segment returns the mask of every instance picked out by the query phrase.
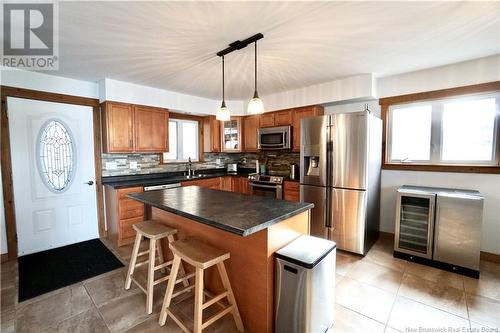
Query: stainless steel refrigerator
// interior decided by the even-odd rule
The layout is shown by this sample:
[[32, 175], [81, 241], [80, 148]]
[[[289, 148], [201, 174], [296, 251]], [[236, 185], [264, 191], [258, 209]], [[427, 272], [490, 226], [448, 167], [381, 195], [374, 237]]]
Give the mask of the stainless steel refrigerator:
[[312, 211], [310, 231], [311, 235], [335, 241], [338, 249], [365, 255], [378, 236], [379, 225], [380, 183], [382, 143], [382, 121], [368, 111], [327, 115], [302, 119], [301, 125], [300, 172], [300, 197], [302, 202], [310, 202], [316, 204]]

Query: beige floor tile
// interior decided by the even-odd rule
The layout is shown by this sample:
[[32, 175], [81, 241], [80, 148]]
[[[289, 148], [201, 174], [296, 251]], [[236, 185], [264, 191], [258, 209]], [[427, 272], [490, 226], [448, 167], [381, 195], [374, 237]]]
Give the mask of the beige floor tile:
[[346, 254], [342, 252], [337, 252], [336, 259], [336, 273], [343, 276], [344, 275], [350, 270], [355, 263], [361, 260], [361, 258]]
[[478, 323], [493, 328], [500, 328], [500, 301], [481, 296], [473, 295], [467, 295], [467, 306], [469, 311], [470, 321]]
[[365, 257], [365, 259], [374, 263], [396, 270], [403, 272], [405, 272], [407, 262], [408, 261], [393, 257], [393, 249], [394, 251], [393, 241], [387, 239], [383, 239], [376, 242], [369, 251]]
[[438, 283], [440, 285], [450, 286], [451, 287], [462, 290], [464, 289], [463, 276], [458, 274], [446, 271], [432, 267], [415, 263], [413, 262], [408, 262], [406, 272], [427, 280]]
[[327, 332], [332, 333], [358, 333], [363, 332], [378, 333], [382, 333], [385, 329], [385, 325], [339, 305], [336, 305], [335, 310], [335, 322], [332, 329]]
[[424, 279], [416, 275], [405, 273], [398, 295], [404, 296], [422, 303], [429, 305], [465, 318], [468, 318], [464, 291], [449, 286]]
[[136, 285], [132, 282], [130, 290], [125, 290], [125, 271], [119, 271], [119, 272], [96, 279], [83, 283], [88, 292], [90, 296], [93, 300], [96, 306], [99, 307], [107, 302], [116, 298], [137, 293], [138, 289]]
[[395, 329], [388, 326], [385, 328], [385, 332], [383, 333], [401, 333], [401, 331]]
[[464, 283], [465, 289], [468, 294], [474, 294], [483, 296], [494, 299], [500, 301], [500, 273], [495, 269], [497, 264], [491, 263], [481, 262], [481, 268], [480, 275], [479, 279], [472, 278], [468, 277], [464, 277]]
[[70, 317], [81, 313], [93, 307], [92, 301], [88, 295], [82, 284], [65, 288], [59, 292], [32, 303], [29, 303], [16, 310], [16, 328], [17, 332], [32, 332], [37, 331], [58, 323]]
[[0, 294], [0, 307], [1, 311], [12, 309], [16, 306], [17, 302], [17, 290], [14, 286], [9, 288], [1, 289]]
[[6, 310], [2, 310], [0, 316], [0, 332], [5, 333], [11, 333], [15, 332], [15, 308], [11, 308]]
[[159, 316], [157, 315], [151, 317], [126, 331], [126, 333], [159, 333], [163, 332], [174, 333], [184, 333], [172, 320], [168, 320], [165, 326], [160, 326], [158, 320], [159, 322]]
[[0, 288], [2, 289], [15, 287], [15, 285], [17, 277], [17, 261], [7, 261], [9, 262], [2, 263], [0, 266]]
[[388, 323], [389, 326], [402, 332], [408, 332], [408, 329], [416, 329], [417, 331], [421, 328], [426, 329], [440, 329], [443, 327], [451, 327], [459, 329], [458, 333], [469, 327], [469, 322], [468, 320], [430, 306], [428, 306], [401, 296], [398, 296], [393, 307]]
[[163, 299], [165, 288], [155, 288], [153, 314], [149, 316], [146, 312], [146, 295], [142, 292], [138, 292], [124, 297], [116, 298], [106, 303], [98, 309], [109, 329], [113, 332], [123, 332], [137, 325], [150, 317], [156, 316], [159, 312]]
[[364, 260], [362, 261], [358, 262], [347, 272], [347, 276], [391, 293], [396, 293], [399, 288], [404, 273], [402, 272]]
[[345, 276], [336, 273], [335, 276], [335, 285], [336, 287], [339, 283], [344, 277]]
[[61, 322], [56, 325], [50, 327], [43, 332], [45, 333], [65, 333], [69, 332], [88, 333], [104, 333], [109, 332], [109, 330], [98, 312], [95, 308], [92, 308], [82, 313], [65, 320]]
[[389, 317], [396, 295], [357, 281], [346, 276], [336, 287], [336, 302], [340, 305], [383, 323], [386, 323]]

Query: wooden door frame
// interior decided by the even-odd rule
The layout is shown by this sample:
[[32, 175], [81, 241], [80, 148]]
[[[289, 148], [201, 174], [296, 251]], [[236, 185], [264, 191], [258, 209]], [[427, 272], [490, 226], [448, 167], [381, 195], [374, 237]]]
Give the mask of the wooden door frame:
[[95, 178], [97, 209], [99, 236], [106, 237], [104, 216], [103, 193], [101, 178], [102, 169], [101, 150], [101, 126], [99, 100], [91, 98], [68, 95], [35, 90], [26, 89], [0, 85], [1, 99], [1, 161], [2, 183], [3, 196], [8, 252], [8, 260], [16, 259], [18, 248], [14, 198], [13, 193], [12, 168], [10, 140], [9, 125], [7, 111], [7, 97], [14, 97], [49, 102], [71, 104], [92, 107], [93, 111], [94, 160], [95, 164]]

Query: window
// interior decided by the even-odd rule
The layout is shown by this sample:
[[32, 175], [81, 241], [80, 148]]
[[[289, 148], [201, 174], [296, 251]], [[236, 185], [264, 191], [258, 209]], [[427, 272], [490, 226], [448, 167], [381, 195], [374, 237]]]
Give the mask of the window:
[[497, 165], [499, 161], [497, 144], [499, 115], [500, 94], [497, 93], [435, 100], [424, 102], [393, 105], [389, 107], [388, 124], [387, 150], [389, 163], [394, 163], [440, 165]]
[[55, 119], [51, 119], [42, 126], [39, 133], [37, 142], [38, 168], [40, 175], [44, 183], [50, 191], [58, 193], [65, 191], [69, 186], [73, 179], [76, 160], [73, 137], [67, 127], [59, 120]]
[[163, 154], [163, 158], [165, 162], [184, 162], [191, 158], [191, 161], [199, 161], [199, 138], [198, 121], [194, 120], [174, 119], [169, 119], [169, 152]]

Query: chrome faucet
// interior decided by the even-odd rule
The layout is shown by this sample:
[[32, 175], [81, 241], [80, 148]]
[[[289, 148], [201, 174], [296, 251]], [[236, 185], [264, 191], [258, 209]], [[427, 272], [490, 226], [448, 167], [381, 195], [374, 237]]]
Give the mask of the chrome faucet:
[[192, 177], [193, 175], [194, 177], [194, 170], [192, 168], [192, 164], [191, 159], [189, 156], [188, 161], [186, 168], [188, 178]]

